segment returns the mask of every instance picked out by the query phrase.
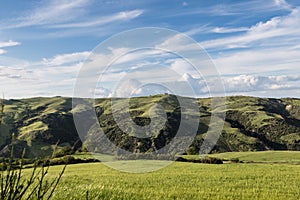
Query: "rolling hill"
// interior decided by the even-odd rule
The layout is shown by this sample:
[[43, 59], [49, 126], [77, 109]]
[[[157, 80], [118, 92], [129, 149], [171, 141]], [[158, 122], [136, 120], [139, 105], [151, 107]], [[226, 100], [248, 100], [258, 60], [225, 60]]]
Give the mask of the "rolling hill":
[[[81, 142], [74, 124], [73, 113], [84, 113], [88, 108], [78, 106], [72, 109], [72, 98], [60, 97], [45, 98], [40, 97], [27, 99], [5, 100], [3, 123], [0, 128], [0, 156], [9, 156], [11, 147], [11, 134], [15, 134], [17, 139], [14, 152], [16, 156], [20, 156], [26, 147], [26, 158], [50, 156], [57, 142], [59, 150], [66, 150], [75, 145], [75, 149], [82, 148], [98, 152], [97, 145], [104, 138], [99, 138], [93, 128], [93, 124], [89, 124], [89, 117], [83, 123], [86, 128], [85, 140]], [[223, 131], [213, 152], [251, 151], [274, 150], [300, 150], [300, 99], [290, 98], [277, 99], [240, 96], [232, 96], [226, 98], [226, 117]], [[164, 127], [147, 137], [140, 138], [134, 133], [130, 133], [131, 127], [125, 132], [117, 125], [111, 111], [111, 99], [95, 99], [95, 109], [99, 123], [109, 140], [119, 147], [132, 152], [150, 152], [161, 148], [168, 144], [176, 134], [181, 120], [181, 108], [175, 95], [163, 94], [145, 97], [138, 97], [130, 99], [130, 116], [136, 124], [144, 126], [151, 122], [149, 109], [156, 102], [165, 109], [167, 120]], [[211, 99], [205, 98], [192, 101], [199, 104], [200, 116], [200, 121], [197, 134], [192, 144], [187, 150], [187, 154], [197, 154], [207, 132], [212, 110], [210, 106]], [[194, 116], [191, 109], [189, 115]]]

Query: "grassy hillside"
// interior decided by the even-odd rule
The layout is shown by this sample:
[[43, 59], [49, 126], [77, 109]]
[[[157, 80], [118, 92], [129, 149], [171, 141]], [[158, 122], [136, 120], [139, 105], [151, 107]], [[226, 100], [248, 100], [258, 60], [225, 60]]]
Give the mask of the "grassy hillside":
[[[212, 152], [239, 152], [269, 150], [300, 150], [300, 100], [288, 98], [282, 99], [273, 99], [238, 96], [227, 97], [226, 106], [226, 121], [220, 138]], [[9, 145], [12, 132], [17, 135], [17, 141], [15, 154], [20, 155], [23, 148], [27, 149], [26, 157], [43, 157], [52, 153], [54, 145], [59, 141], [59, 148], [66, 146], [81, 145], [74, 123], [73, 118], [73, 113], [83, 113], [88, 109], [83, 106], [78, 106], [72, 110], [72, 98], [54, 97], [52, 98], [34, 98], [5, 101], [5, 109], [4, 122], [0, 128], [0, 156], [4, 156], [9, 155]], [[167, 121], [164, 127], [153, 134], [148, 138], [139, 139], [139, 133], [135, 133], [133, 128], [128, 125], [125, 133], [117, 125], [111, 112], [111, 103], [110, 99], [97, 99], [95, 102], [95, 108], [100, 125], [108, 138], [116, 145], [129, 151], [136, 152], [150, 152], [161, 148], [168, 144], [176, 134], [181, 121], [181, 112], [179, 103], [176, 97], [172, 95], [154, 95], [154, 96], [134, 98], [130, 99], [130, 114], [132, 119], [136, 124], [144, 126], [150, 123], [151, 108], [155, 103], [160, 105], [166, 110]], [[196, 137], [192, 145], [186, 152], [190, 154], [197, 154], [207, 131], [212, 111], [210, 104], [211, 100], [207, 98], [205, 99], [193, 99], [192, 101], [199, 104], [200, 116], [200, 121]], [[87, 128], [85, 141], [83, 141], [85, 147], [96, 152], [100, 150], [92, 147], [102, 141], [92, 129]], [[192, 120], [196, 115], [194, 109], [186, 111]], [[118, 113], [122, 114], [122, 102], [121, 100], [117, 102]], [[94, 125], [89, 123], [89, 118], [83, 123], [87, 127]], [[186, 123], [192, 123], [191, 119], [190, 121]], [[189, 128], [189, 124], [185, 125]]]

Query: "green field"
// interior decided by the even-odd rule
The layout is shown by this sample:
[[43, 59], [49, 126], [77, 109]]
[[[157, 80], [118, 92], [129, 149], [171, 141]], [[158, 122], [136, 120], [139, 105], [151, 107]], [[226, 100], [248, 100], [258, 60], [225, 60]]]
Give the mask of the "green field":
[[[210, 154], [207, 156], [211, 157], [215, 157], [227, 161], [238, 159], [240, 161], [248, 163], [277, 163], [296, 164], [300, 164], [300, 151], [259, 151], [257, 152], [230, 152], [214, 154]], [[197, 155], [185, 155], [184, 158], [191, 159], [196, 159], [200, 157]]]
[[[300, 199], [300, 179], [299, 175], [300, 169], [300, 165], [282, 164], [232, 164], [214, 165], [204, 164], [175, 162], [167, 167], [155, 172], [139, 174], [124, 173], [107, 167], [100, 163], [81, 164], [69, 165], [54, 195], [54, 199], [85, 199], [86, 191], [89, 191], [89, 199], [191, 199], [292, 199]], [[53, 166], [50, 171], [49, 178], [53, 177], [58, 174], [62, 166]], [[126, 168], [126, 163], [121, 161], [117, 161]], [[157, 162], [165, 162], [163, 161], [154, 161]]]

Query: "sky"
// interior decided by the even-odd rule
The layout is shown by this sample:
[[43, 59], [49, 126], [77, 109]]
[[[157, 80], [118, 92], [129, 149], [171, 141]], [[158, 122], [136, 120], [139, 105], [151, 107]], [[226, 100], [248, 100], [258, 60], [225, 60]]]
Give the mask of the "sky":
[[[128, 92], [135, 95], [147, 95], [164, 92], [173, 92], [166, 88], [172, 84], [179, 88], [184, 83], [188, 83], [197, 97], [215, 95], [244, 95], [266, 97], [300, 97], [300, 2], [296, 0], [252, 0], [246, 1], [222, 0], [206, 1], [202, 0], [188, 1], [165, 1], [151, 0], [147, 1], [91, 0], [30, 0], [26, 1], [8, 0], [1, 0], [0, 5], [0, 91], [8, 98], [22, 98], [38, 96], [74, 96], [74, 88], [78, 80], [77, 76], [87, 67], [91, 67], [90, 72], [84, 75], [94, 74], [101, 77], [91, 89], [90, 93], [97, 97], [118, 96], [126, 96]], [[144, 27], [154, 27], [177, 31], [173, 34], [158, 37], [153, 47], [158, 48], [173, 48], [183, 47], [187, 49], [191, 46], [182, 46], [182, 38], [190, 37], [208, 56], [211, 60], [210, 67], [214, 71], [214, 75], [199, 76], [187, 62], [182, 58], [153, 49], [133, 52], [127, 43], [137, 43], [145, 45], [143, 40], [150, 35], [145, 32], [134, 37], [128, 36], [118, 43], [114, 42], [114, 35], [134, 29], [143, 30]], [[104, 73], [99, 73], [104, 67], [94, 67], [107, 62], [116, 56], [124, 55], [117, 63]], [[213, 87], [216, 82], [219, 78], [224, 86], [224, 92], [211, 94], [208, 85]], [[106, 41], [112, 42], [104, 48], [100, 44]]]

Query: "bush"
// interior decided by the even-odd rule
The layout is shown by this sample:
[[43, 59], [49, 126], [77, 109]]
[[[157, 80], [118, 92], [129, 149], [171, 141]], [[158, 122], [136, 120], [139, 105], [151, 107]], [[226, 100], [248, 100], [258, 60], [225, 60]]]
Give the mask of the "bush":
[[76, 158], [71, 155], [66, 155], [66, 156], [58, 158], [56, 158], [48, 160], [49, 165], [61, 165], [72, 164], [83, 163], [100, 162], [100, 161], [94, 158], [84, 159]]
[[243, 162], [238, 159], [240, 158], [231, 158], [229, 161], [233, 163], [241, 163]]
[[176, 161], [183, 162], [189, 162], [198, 163], [213, 164], [223, 164], [223, 161], [221, 159], [212, 157], [207, 157], [196, 159], [190, 159], [189, 157], [189, 159], [182, 157], [180, 157], [176, 159]]
[[68, 146], [65, 146], [61, 148], [54, 152], [53, 157], [57, 158], [62, 157], [64, 157], [66, 155], [71, 155], [73, 153], [73, 149], [72, 148]]

